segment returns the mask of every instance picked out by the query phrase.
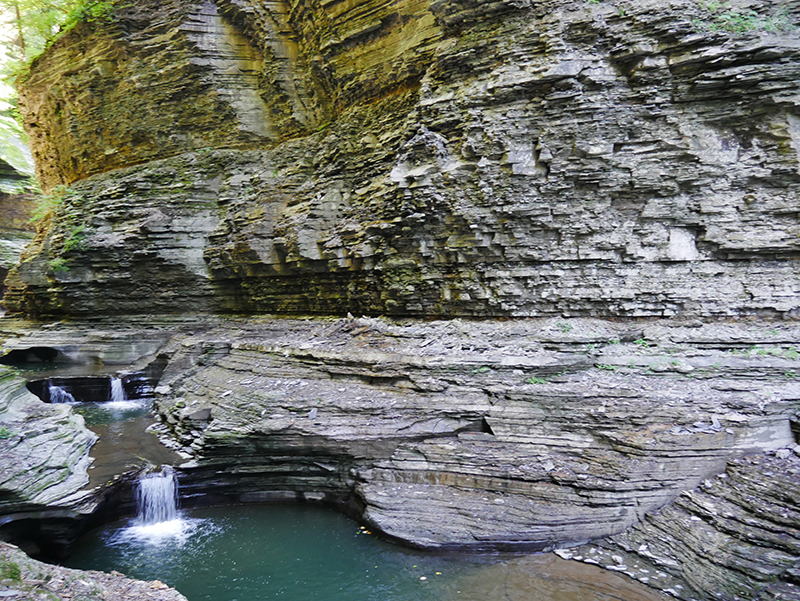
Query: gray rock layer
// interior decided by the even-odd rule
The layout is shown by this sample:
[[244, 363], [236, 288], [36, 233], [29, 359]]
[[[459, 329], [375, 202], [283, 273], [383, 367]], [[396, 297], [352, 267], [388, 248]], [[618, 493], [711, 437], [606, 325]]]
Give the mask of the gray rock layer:
[[731, 462], [724, 473], [704, 482], [698, 489], [684, 493], [670, 506], [645, 518], [643, 522], [597, 546], [587, 546], [563, 555], [602, 565], [631, 576], [650, 585], [667, 590], [677, 598], [687, 600], [800, 600], [800, 581], [797, 576], [800, 565], [800, 537], [798, 508], [800, 504], [800, 463], [795, 453], [783, 449], [776, 454], [751, 456]]
[[[741, 339], [746, 333], [652, 325], [634, 332], [621, 324], [587, 321], [466, 324], [459, 322], [404, 325], [373, 319], [323, 321], [244, 322], [173, 341], [173, 359], [157, 392], [164, 430], [192, 460], [186, 464], [186, 495], [216, 495], [233, 500], [292, 498], [345, 500], [351, 511], [388, 536], [425, 548], [504, 549], [551, 549], [619, 533], [725, 467], [726, 462], [745, 453], [794, 446], [791, 429], [800, 388], [793, 379], [794, 353], [775, 347], [765, 355], [751, 354], [723, 334]], [[693, 346], [673, 343], [684, 336], [693, 339]], [[776, 336], [794, 336], [794, 330], [782, 330]]]
[[89, 450], [97, 437], [85, 427], [83, 418], [73, 413], [69, 405], [52, 405], [43, 403], [25, 388], [25, 381], [9, 368], [0, 365], [0, 490], [0, 524], [28, 515], [35, 517], [49, 509], [51, 515], [66, 515], [75, 510], [83, 496], [79, 491], [88, 483]]
[[[117, 11], [116, 21], [68, 32], [34, 64], [20, 94], [41, 176], [47, 186], [74, 184], [52, 221], [10, 276], [6, 305], [16, 312], [77, 314], [191, 311], [478, 316], [670, 316], [796, 315], [799, 285], [797, 268], [800, 125], [798, 95], [800, 44], [794, 31], [776, 27], [797, 22], [800, 3], [737, 2], [717, 10], [691, 0], [624, 3], [584, 2], [365, 0], [353, 3], [158, 2], [141, 0]], [[757, 14], [735, 34], [716, 27], [750, 10]]]
[[145, 582], [130, 579], [117, 572], [107, 573], [92, 571], [81, 571], [42, 563], [31, 559], [14, 546], [0, 542], [0, 567], [2, 571], [0, 578], [0, 594], [3, 598], [31, 600], [36, 599], [46, 599], [50, 601], [64, 601], [76, 599], [87, 601], [186, 601], [185, 597], [159, 581]]

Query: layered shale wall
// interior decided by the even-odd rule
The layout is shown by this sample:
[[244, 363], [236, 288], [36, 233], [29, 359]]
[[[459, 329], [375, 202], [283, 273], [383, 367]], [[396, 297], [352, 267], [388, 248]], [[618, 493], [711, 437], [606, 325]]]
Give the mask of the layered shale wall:
[[[798, 3], [736, 3], [722, 14], [692, 0], [672, 2], [462, 1], [262, 2], [140, 2], [121, 3], [108, 20], [77, 26], [36, 61], [21, 87], [22, 104], [41, 179], [60, 199], [52, 220], [11, 276], [7, 307], [38, 314], [182, 311], [479, 316], [792, 316], [796, 314], [800, 153], [800, 43], [792, 30], [778, 27], [797, 19]], [[734, 33], [718, 29], [721, 17], [754, 11], [750, 26]]]
[[[21, 101], [39, 174], [55, 206], [7, 280], [6, 307], [21, 314], [102, 318], [73, 326], [81, 331], [134, 315], [180, 314], [181, 325], [156, 345], [166, 366], [157, 401], [163, 439], [183, 453], [186, 501], [306, 499], [336, 503], [390, 537], [423, 547], [474, 549], [548, 549], [605, 539], [564, 553], [626, 573], [686, 600], [797, 598], [796, 491], [798, 256], [800, 169], [800, 3], [660, 1], [290, 0], [132, 1], [119, 2], [107, 18], [79, 25], [55, 42], [22, 80]], [[362, 318], [303, 320], [262, 318], [251, 314], [349, 314]], [[542, 318], [440, 322], [391, 320], [408, 317]], [[33, 346], [59, 347], [48, 328]], [[19, 339], [3, 345], [24, 350], [32, 341]], [[30, 490], [13, 503], [29, 503]]]

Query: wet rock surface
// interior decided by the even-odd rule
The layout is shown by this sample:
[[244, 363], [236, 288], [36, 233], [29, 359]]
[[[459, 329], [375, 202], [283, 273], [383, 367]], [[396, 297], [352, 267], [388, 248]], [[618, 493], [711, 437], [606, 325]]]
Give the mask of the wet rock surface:
[[[5, 307], [29, 315], [65, 315], [94, 321], [3, 330], [5, 351], [70, 359], [85, 354], [104, 364], [166, 367], [159, 389], [160, 436], [183, 455], [186, 502], [303, 499], [335, 504], [388, 536], [423, 548], [549, 549], [610, 537], [579, 555], [611, 554], [610, 567], [657, 571], [656, 586], [684, 598], [794, 598], [793, 465], [798, 399], [798, 195], [800, 188], [798, 3], [733, 2], [722, 7], [686, 0], [620, 3], [557, 0], [290, 2], [139, 0], [118, 7], [111, 19], [80, 25], [62, 37], [37, 61], [23, 83], [21, 102], [42, 183], [57, 205], [6, 280]], [[53, 455], [73, 462], [42, 492], [29, 475], [50, 465], [26, 445], [54, 432], [45, 427], [0, 444], [42, 461], [26, 475], [7, 465], [7, 510], [66, 502], [85, 478], [80, 451], [91, 439], [68, 410], [41, 409], [9, 382], [2, 419], [12, 434], [32, 415], [73, 433], [54, 443]], [[374, 317], [314, 320], [210, 317], [206, 314], [347, 315]], [[394, 322], [376, 317], [514, 318], [508, 321]], [[718, 24], [748, 14], [748, 26], [727, 32]], [[722, 519], [708, 508], [724, 505], [734, 518]]]
[[[760, 336], [756, 330], [647, 324], [634, 331], [629, 326], [598, 321], [404, 324], [372, 319], [324, 321], [240, 322], [234, 336], [228, 327], [174, 341], [175, 353], [157, 392], [164, 433], [176, 440], [187, 458], [185, 496], [209, 494], [242, 500], [270, 499], [277, 492], [289, 497], [338, 500], [387, 535], [421, 547], [508, 548], [548, 549], [618, 533], [725, 467], [726, 461], [745, 454], [794, 446], [791, 426], [800, 389], [790, 374], [796, 369], [791, 348], [757, 355], [740, 341]], [[781, 326], [775, 337], [794, 336], [792, 327]]]
[[[180, 320], [142, 318], [121, 324], [64, 322], [47, 325], [7, 321], [5, 346], [17, 348], [35, 334], [35, 344], [55, 349], [73, 337], [107, 341], [116, 356], [133, 356], [103, 332], [137, 330], [139, 340], [163, 340], [157, 351], [143, 344], [141, 361], [158, 360], [166, 364], [156, 393], [161, 424], [154, 428], [164, 442], [181, 455], [181, 491], [184, 506], [226, 502], [305, 501], [333, 504], [388, 537], [417, 547], [480, 551], [561, 549], [561, 554], [591, 561], [687, 599], [731, 598], [729, 592], [751, 600], [768, 590], [792, 599], [792, 540], [795, 525], [795, 445], [800, 331], [793, 322], [716, 323], [666, 321], [615, 322], [587, 319], [405, 321], [371, 318], [317, 319], [195, 317]], [[742, 572], [737, 557], [744, 557], [753, 570]]]
[[68, 405], [49, 405], [42, 402], [25, 388], [25, 381], [9, 368], [0, 366], [0, 448], [3, 459], [0, 469], [0, 514], [4, 515], [43, 511], [59, 507], [70, 508], [77, 504], [75, 496], [88, 481], [89, 450], [97, 437], [85, 428], [83, 418], [74, 414]]
[[159, 581], [145, 582], [130, 579], [117, 572], [108, 573], [76, 570], [39, 562], [31, 559], [17, 548], [6, 543], [0, 542], [0, 596], [5, 599], [20, 600], [46, 600], [58, 601], [76, 599], [88, 601], [126, 600], [135, 601], [185, 601], [185, 597]]
[[[148, 463], [172, 462], [175, 457], [144, 429], [154, 420], [142, 414], [135, 422], [138, 432], [131, 433], [121, 423], [112, 428], [105, 422], [87, 427], [85, 418], [70, 403], [76, 400], [99, 402], [110, 400], [111, 374], [123, 371], [120, 383], [134, 398], [158, 379], [163, 368], [155, 354], [181, 326], [173, 319], [168, 330], [159, 327], [156, 321], [144, 331], [137, 326], [108, 328], [47, 323], [36, 323], [4, 318], [0, 327], [2, 350], [0, 374], [0, 535], [19, 544], [32, 555], [57, 559], [66, 554], [88, 522], [115, 518], [133, 511], [130, 479]], [[50, 384], [57, 386], [63, 395], [74, 393], [73, 398], [52, 399]], [[106, 435], [102, 441], [97, 441], [100, 432]]]

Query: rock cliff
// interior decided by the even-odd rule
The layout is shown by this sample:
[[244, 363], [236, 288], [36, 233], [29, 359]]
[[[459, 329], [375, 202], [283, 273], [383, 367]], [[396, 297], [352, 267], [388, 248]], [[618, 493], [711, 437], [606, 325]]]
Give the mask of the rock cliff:
[[34, 237], [34, 229], [31, 223], [32, 216], [35, 210], [33, 196], [24, 189], [28, 178], [4, 160], [0, 159], [0, 281], [4, 281], [10, 269], [14, 267], [19, 261], [22, 250]]
[[[403, 321], [372, 318], [346, 319], [228, 318], [189, 316], [172, 320], [145, 317], [129, 321], [62, 322], [42, 328], [4, 318], [3, 347], [17, 353], [29, 347], [57, 349], [61, 356], [140, 365], [155, 360], [167, 364], [156, 395], [160, 437], [185, 457], [180, 469], [183, 506], [212, 503], [302, 500], [333, 504], [387, 537], [419, 547], [479, 551], [493, 549], [552, 550], [625, 573], [684, 599], [765, 599], [777, 592], [792, 600], [796, 530], [798, 397], [798, 327], [791, 323], [710, 324], [668, 321], [618, 322], [590, 319]], [[86, 452], [93, 439], [66, 407], [45, 406], [21, 388], [21, 379], [10, 376], [2, 394], [11, 407], [0, 419], [11, 435], [0, 443], [5, 461], [0, 523], [36, 517], [88, 513], [98, 506], [98, 492], [86, 489]], [[69, 479], [48, 491], [45, 506], [31, 501], [50, 472]], [[80, 460], [69, 469], [63, 469], [61, 456]]]
[[[4, 304], [15, 312], [76, 317], [189, 313], [180, 327], [140, 328], [144, 354], [169, 360], [159, 391], [160, 435], [186, 456], [182, 470], [187, 501], [301, 499], [334, 503], [390, 537], [424, 548], [548, 549], [604, 540], [569, 552], [631, 575], [685, 599], [795, 597], [796, 447], [798, 388], [798, 193], [800, 189], [800, 44], [796, 32], [800, 3], [619, 1], [333, 0], [128, 0], [100, 20], [79, 25], [56, 41], [21, 82], [21, 101], [40, 178], [56, 206], [8, 278]], [[66, 353], [74, 349], [47, 330], [30, 340]], [[505, 318], [491, 321], [395, 321], [379, 317]], [[105, 342], [90, 350], [100, 359], [134, 355]], [[367, 317], [299, 321], [286, 315], [349, 313]], [[228, 313], [277, 314], [281, 319], [218, 317]], [[759, 484], [782, 469], [773, 486]], [[87, 331], [106, 321], [74, 325]]]
[[[691, 0], [628, 3], [507, 0], [488, 3], [435, 0], [152, 2], [122, 2], [106, 20], [82, 25], [61, 37], [22, 80], [21, 101], [41, 181], [62, 197], [54, 218], [10, 278], [9, 308], [31, 313], [164, 312], [187, 310], [292, 313], [472, 316], [792, 316], [796, 313], [800, 126], [798, 95], [800, 43], [789, 27], [800, 10], [796, 0], [778, 6], [739, 2], [721, 9]], [[738, 33], [719, 28], [739, 19]]]

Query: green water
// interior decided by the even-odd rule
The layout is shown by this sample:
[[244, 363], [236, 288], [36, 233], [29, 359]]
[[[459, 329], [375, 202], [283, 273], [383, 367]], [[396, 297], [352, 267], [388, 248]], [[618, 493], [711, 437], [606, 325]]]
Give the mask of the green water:
[[251, 505], [185, 511], [183, 521], [137, 529], [133, 520], [111, 525], [82, 537], [68, 565], [80, 569], [116, 570], [143, 580], [160, 580], [178, 589], [191, 601], [257, 601], [269, 599], [348, 601], [646, 601], [662, 599], [643, 587], [591, 566], [561, 560], [552, 555], [522, 556], [445, 556], [408, 550], [365, 533], [356, 523], [335, 512], [311, 506]]

